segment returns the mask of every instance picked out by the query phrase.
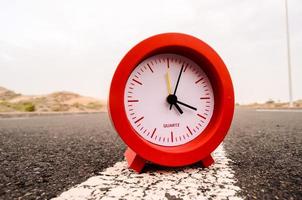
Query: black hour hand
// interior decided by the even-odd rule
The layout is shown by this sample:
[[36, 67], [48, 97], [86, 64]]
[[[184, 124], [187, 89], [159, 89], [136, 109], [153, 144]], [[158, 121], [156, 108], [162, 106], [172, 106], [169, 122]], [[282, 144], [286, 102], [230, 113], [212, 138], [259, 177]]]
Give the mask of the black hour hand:
[[183, 112], [182, 110], [177, 103], [174, 104], [174, 105], [181, 115]]

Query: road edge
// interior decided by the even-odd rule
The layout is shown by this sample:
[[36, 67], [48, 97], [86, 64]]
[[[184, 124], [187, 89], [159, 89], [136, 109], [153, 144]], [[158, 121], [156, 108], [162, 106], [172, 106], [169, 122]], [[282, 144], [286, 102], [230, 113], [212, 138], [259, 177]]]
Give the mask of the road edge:
[[108, 112], [105, 110], [101, 110], [103, 111], [93, 111], [75, 112], [30, 112], [6, 113], [0, 113], [0, 119], [3, 118], [12, 118], [27, 117], [44, 116], [49, 116], [66, 115], [72, 115], [89, 114], [100, 113], [104, 113]]

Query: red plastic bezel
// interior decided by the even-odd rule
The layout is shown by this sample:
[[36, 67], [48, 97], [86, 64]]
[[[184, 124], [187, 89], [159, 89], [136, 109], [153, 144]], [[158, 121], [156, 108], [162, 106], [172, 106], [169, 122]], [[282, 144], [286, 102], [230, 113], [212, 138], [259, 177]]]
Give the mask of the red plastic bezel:
[[[179, 33], [164, 33], [147, 38], [132, 48], [124, 57], [119, 64], [114, 74], [111, 84], [109, 97], [108, 108], [112, 123], [118, 133], [125, 143], [135, 152], [144, 159], [160, 165], [169, 166], [182, 166], [191, 164], [197, 162], [211, 154], [223, 140], [227, 133], [232, 121], [234, 110], [234, 93], [231, 78], [225, 64], [216, 52], [212, 48], [202, 41], [192, 36]], [[212, 118], [206, 129], [195, 139], [183, 145], [172, 147], [166, 147], [157, 145], [144, 140], [132, 127], [126, 115], [124, 101], [124, 93], [127, 80], [131, 73], [138, 64], [150, 56], [160, 53], [173, 53], [185, 56], [191, 59], [199, 65], [203, 69], [210, 79], [214, 93], [214, 109]]]

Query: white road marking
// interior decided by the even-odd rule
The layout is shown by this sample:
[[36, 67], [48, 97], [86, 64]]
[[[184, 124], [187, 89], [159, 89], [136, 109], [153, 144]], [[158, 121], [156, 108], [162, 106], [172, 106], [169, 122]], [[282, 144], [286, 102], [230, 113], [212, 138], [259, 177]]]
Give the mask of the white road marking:
[[300, 109], [256, 109], [256, 111], [261, 112], [302, 112], [302, 109], [298, 110]]
[[95, 176], [63, 193], [54, 200], [77, 199], [100, 199], [104, 200], [115, 199], [154, 199], [158, 200], [165, 199], [206, 199], [210, 198], [215, 199], [243, 199], [237, 195], [241, 188], [234, 185], [236, 182], [233, 170], [229, 167], [229, 163], [232, 161], [226, 157], [222, 144], [212, 153], [215, 160], [215, 164], [209, 168], [206, 169], [196, 166], [185, 167], [180, 169], [167, 169], [153, 170], [149, 168], [146, 173], [138, 174], [127, 168], [127, 164], [126, 161], [116, 163], [113, 167], [108, 168], [102, 172], [97, 176]]

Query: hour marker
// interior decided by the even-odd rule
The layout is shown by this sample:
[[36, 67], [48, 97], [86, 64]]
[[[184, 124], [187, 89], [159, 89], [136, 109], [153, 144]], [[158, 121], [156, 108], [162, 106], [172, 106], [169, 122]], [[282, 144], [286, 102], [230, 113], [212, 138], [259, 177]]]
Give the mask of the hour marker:
[[189, 64], [186, 64], [186, 65], [183, 72], [185, 72]]
[[133, 81], [141, 85], [142, 85], [142, 83], [135, 79], [132, 79]]
[[152, 133], [151, 138], [153, 137], [156, 131], [156, 128], [155, 128]]
[[167, 66], [169, 69], [169, 58], [167, 58]]
[[192, 136], [193, 134], [189, 127], [187, 125], [186, 127], [188, 131], [189, 131]]
[[139, 102], [139, 100], [128, 100], [128, 102]]
[[198, 116], [204, 119], [205, 119], [207, 118], [199, 114], [197, 114]]
[[201, 78], [199, 79], [194, 83], [196, 84], [205, 78]]
[[139, 119], [134, 122], [137, 123], [143, 119], [145, 118], [143, 117], [139, 118]]
[[[143, 61], [133, 71], [129, 76], [124, 94], [125, 110], [130, 123], [135, 131], [144, 139], [156, 145], [167, 146], [172, 147], [185, 144], [195, 139], [198, 135], [202, 133], [208, 125], [212, 116], [212, 112], [214, 108], [214, 102], [215, 98], [213, 92], [211, 82], [202, 68], [188, 59], [172, 54], [162, 54], [157, 57]], [[159, 117], [154, 116], [156, 112], [149, 112], [148, 98], [158, 95], [155, 89], [165, 85], [164, 97], [174, 93], [172, 86], [176, 89], [179, 81], [180, 90], [184, 90], [183, 85], [190, 84], [197, 90], [184, 92], [184, 96], [189, 94], [190, 98], [179, 99], [178, 104], [183, 113], [187, 113], [188, 118], [184, 119], [175, 117], [180, 120], [175, 120], [171, 115], [179, 115], [178, 111], [175, 106], [170, 113], [161, 113]], [[160, 111], [169, 107], [167, 100], [163, 98], [164, 104], [154, 103], [151, 110]], [[191, 98], [200, 102], [191, 102]], [[171, 78], [176, 83], [171, 84]], [[179, 125], [183, 122], [183, 126]], [[148, 128], [148, 124], [152, 126]], [[180, 81], [177, 80], [179, 76]], [[164, 67], [164, 69], [158, 69]], [[177, 96], [179, 92], [175, 94]]]
[[149, 64], [147, 64], [147, 65], [153, 74], [153, 71]]

